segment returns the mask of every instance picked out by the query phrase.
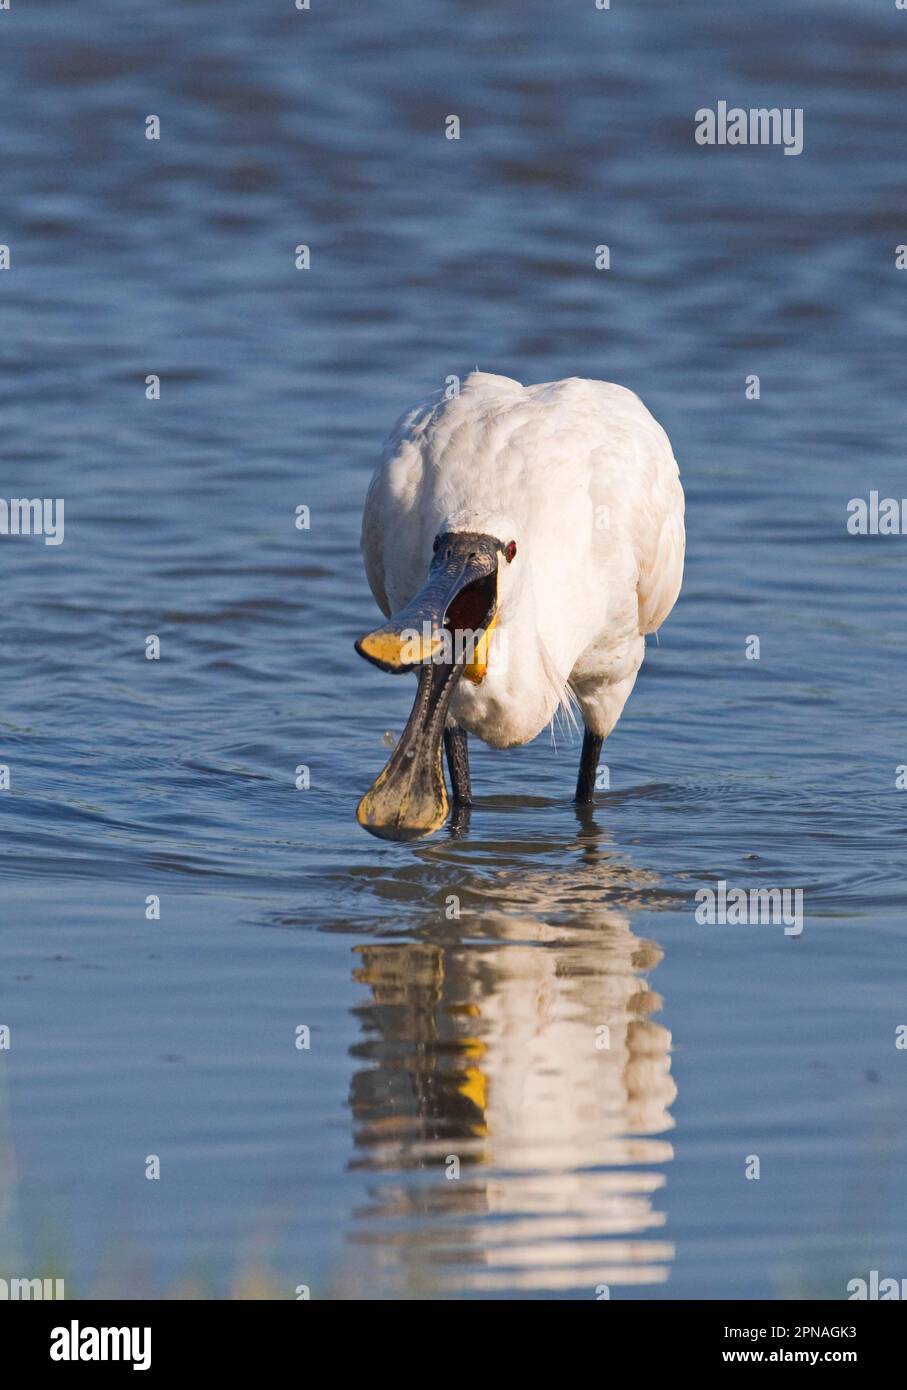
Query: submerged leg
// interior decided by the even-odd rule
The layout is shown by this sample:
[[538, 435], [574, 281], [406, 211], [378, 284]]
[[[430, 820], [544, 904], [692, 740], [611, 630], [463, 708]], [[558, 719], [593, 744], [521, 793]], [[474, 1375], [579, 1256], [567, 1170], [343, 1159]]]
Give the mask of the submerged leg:
[[580, 804], [591, 802], [595, 784], [599, 757], [603, 742], [603, 736], [591, 733], [589, 729], [585, 729], [575, 796], [575, 801]]
[[468, 737], [465, 730], [452, 721], [448, 721], [444, 734], [444, 742], [451, 782], [452, 798], [455, 807], [471, 807], [469, 763], [468, 752]]

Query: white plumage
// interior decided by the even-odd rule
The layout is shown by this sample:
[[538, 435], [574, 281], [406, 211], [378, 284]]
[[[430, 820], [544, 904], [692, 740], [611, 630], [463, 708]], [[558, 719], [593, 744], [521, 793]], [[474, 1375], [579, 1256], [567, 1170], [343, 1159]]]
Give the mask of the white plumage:
[[684, 497], [668, 436], [633, 392], [613, 384], [576, 378], [528, 387], [506, 377], [475, 372], [467, 378], [458, 396], [422, 404], [405, 414], [395, 427], [367, 494], [361, 545], [371, 590], [386, 616], [411, 602], [424, 582], [437, 534], [461, 531], [485, 533], [517, 546], [516, 558], [500, 572], [498, 619], [483, 680], [458, 682], [449, 711], [460, 725], [495, 747], [525, 744], [575, 697], [589, 732], [607, 737], [618, 720], [643, 659], [645, 634], [655, 631], [671, 611], [681, 587], [684, 552]]

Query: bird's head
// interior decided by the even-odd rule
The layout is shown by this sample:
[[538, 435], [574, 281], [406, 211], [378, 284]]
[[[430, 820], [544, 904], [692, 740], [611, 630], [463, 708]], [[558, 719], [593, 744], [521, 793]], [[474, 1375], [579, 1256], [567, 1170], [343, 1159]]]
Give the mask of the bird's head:
[[416, 839], [438, 829], [447, 816], [448, 803], [442, 768], [442, 742], [448, 707], [458, 680], [464, 677], [478, 685], [486, 675], [494, 631], [511, 590], [518, 546], [512, 527], [502, 518], [494, 518], [480, 529], [463, 529], [450, 521], [435, 534], [426, 580], [416, 596], [383, 625], [356, 642], [356, 650], [370, 662], [393, 674], [415, 671], [418, 679], [417, 695], [407, 725], [387, 766], [359, 803], [357, 815], [363, 827], [381, 838], [400, 840]]

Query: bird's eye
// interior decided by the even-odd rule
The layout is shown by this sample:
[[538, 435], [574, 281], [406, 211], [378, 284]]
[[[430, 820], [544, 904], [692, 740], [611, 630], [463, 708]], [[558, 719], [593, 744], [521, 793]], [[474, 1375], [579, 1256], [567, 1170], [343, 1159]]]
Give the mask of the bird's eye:
[[517, 552], [517, 547], [515, 541], [510, 541], [505, 548], [505, 553], [508, 563], [511, 563], [515, 557]]
[[440, 535], [436, 535], [433, 542], [433, 552], [437, 552], [437, 550], [440, 544]]

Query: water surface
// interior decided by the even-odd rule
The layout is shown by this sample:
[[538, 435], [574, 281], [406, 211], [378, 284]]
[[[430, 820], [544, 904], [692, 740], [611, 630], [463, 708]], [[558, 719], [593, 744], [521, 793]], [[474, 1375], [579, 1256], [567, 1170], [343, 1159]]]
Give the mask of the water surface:
[[[439, 1297], [842, 1297], [850, 1277], [905, 1274], [905, 1074], [894, 1032], [905, 1018], [903, 724], [904, 539], [846, 535], [849, 498], [904, 493], [904, 293], [893, 250], [905, 239], [902, 103], [906, 15], [868, 3], [617, 5], [401, 0], [390, 6], [88, 1], [2, 13], [0, 236], [13, 258], [0, 280], [0, 494], [66, 498], [65, 544], [3, 539], [1, 756], [13, 783], [0, 797], [0, 1019], [13, 1034], [0, 1059], [1, 1275], [65, 1272], [69, 1293], [316, 1296]], [[409, 848], [370, 840], [353, 813], [404, 723], [411, 691], [358, 660], [351, 644], [375, 619], [357, 550], [360, 504], [384, 434], [402, 408], [476, 366], [534, 382], [586, 374], [636, 389], [670, 433], [688, 496], [688, 566], [684, 590], [605, 754], [612, 788], [581, 818], [570, 804], [579, 744], [561, 729], [514, 753], [473, 749], [478, 806], [468, 827]], [[692, 113], [717, 101], [805, 108], [806, 152], [696, 147]], [[805, 928], [698, 925], [692, 895], [715, 881], [805, 890]], [[444, 140], [447, 114], [461, 115], [462, 140]], [[597, 245], [611, 246], [611, 271], [595, 271]], [[160, 116], [161, 141], [144, 139], [147, 114]], [[161, 400], [145, 399], [147, 375], [161, 376]]]

